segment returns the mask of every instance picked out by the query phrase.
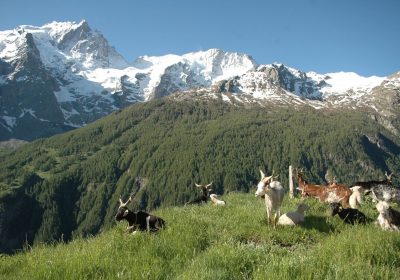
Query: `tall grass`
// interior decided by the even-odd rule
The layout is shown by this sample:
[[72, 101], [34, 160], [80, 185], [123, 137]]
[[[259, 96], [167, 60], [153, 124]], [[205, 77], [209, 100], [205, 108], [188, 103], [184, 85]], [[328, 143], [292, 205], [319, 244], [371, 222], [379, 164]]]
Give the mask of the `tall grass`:
[[[0, 274], [3, 279], [396, 279], [400, 274], [400, 233], [384, 232], [373, 224], [352, 226], [346, 225], [337, 217], [328, 217], [328, 207], [313, 200], [306, 201], [310, 206], [304, 225], [293, 228], [278, 227], [274, 229], [266, 224], [264, 201], [257, 200], [250, 194], [231, 194], [222, 197], [228, 202], [226, 207], [216, 207], [212, 205], [166, 208], [154, 212], [167, 221], [167, 228], [156, 234], [139, 233], [127, 236], [124, 232], [126, 224], [122, 222], [111, 230], [89, 239], [77, 239], [67, 244], [39, 245], [12, 256], [1, 256], [0, 261]], [[366, 204], [361, 209], [372, 221], [377, 215], [372, 204]], [[294, 209], [300, 200], [285, 198], [283, 212]]]

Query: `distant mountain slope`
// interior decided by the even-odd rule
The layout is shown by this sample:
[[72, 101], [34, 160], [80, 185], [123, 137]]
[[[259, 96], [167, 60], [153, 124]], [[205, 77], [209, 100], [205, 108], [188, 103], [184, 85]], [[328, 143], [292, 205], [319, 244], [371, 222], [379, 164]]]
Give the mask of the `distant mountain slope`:
[[[130, 64], [112, 47], [100, 32], [92, 30], [86, 21], [78, 22], [55, 22], [39, 27], [24, 25], [12, 30], [0, 31], [0, 141], [15, 138], [31, 140], [52, 135], [88, 124], [112, 112], [133, 104], [163, 97], [176, 92], [197, 91], [206, 91], [215, 93], [226, 92], [253, 97], [260, 103], [284, 103], [291, 106], [301, 103], [307, 103], [317, 108], [350, 106], [355, 109], [364, 108], [375, 108], [380, 122], [395, 131], [396, 125], [395, 118], [380, 113], [384, 110], [398, 116], [398, 97], [400, 90], [400, 78], [398, 73], [390, 77], [362, 77], [354, 73], [342, 73], [319, 74], [312, 72], [307, 73], [279, 64], [259, 65], [252, 57], [246, 54], [213, 49], [180, 55], [150, 56], [141, 56]], [[390, 101], [397, 95], [395, 102]]]
[[134, 105], [110, 115], [82, 128], [26, 145], [14, 151], [0, 154], [0, 247], [2, 252], [9, 252], [22, 246], [27, 240], [29, 244], [60, 239], [68, 240], [74, 235], [96, 234], [100, 229], [111, 226], [120, 195], [126, 197], [141, 187], [132, 205], [136, 209], [152, 209], [159, 206], [181, 205], [198, 194], [193, 184], [213, 182], [213, 190], [219, 194], [234, 191], [253, 192], [259, 177], [259, 169], [280, 173], [280, 180], [287, 186], [287, 169], [290, 164], [305, 169], [308, 181], [323, 183], [326, 173], [334, 174], [339, 182], [348, 183], [358, 180], [383, 178], [385, 170], [400, 175], [400, 138], [380, 124], [374, 117], [375, 110], [354, 110], [350, 108], [318, 110], [307, 104], [299, 104], [294, 107], [272, 104], [260, 105], [257, 100], [248, 96], [245, 103], [234, 94], [212, 94], [205, 92], [193, 91]]

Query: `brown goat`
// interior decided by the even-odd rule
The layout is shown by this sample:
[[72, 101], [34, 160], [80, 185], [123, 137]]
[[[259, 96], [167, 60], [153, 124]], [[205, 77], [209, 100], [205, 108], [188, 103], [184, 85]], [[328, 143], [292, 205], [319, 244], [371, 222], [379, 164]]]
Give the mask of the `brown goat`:
[[349, 208], [349, 198], [353, 192], [349, 188], [343, 185], [340, 185], [334, 182], [327, 186], [316, 185], [307, 183], [304, 179], [301, 171], [297, 171], [297, 177], [302, 197], [310, 196], [313, 197], [318, 198], [320, 202], [327, 203], [333, 203], [337, 202], [341, 204], [344, 208]]
[[326, 192], [327, 186], [317, 185], [308, 183], [304, 180], [303, 175], [301, 171], [297, 171], [297, 176], [299, 187], [301, 191], [301, 195], [303, 198], [306, 197], [310, 196], [311, 197], [318, 198], [320, 202], [324, 202], [326, 199], [327, 194]]

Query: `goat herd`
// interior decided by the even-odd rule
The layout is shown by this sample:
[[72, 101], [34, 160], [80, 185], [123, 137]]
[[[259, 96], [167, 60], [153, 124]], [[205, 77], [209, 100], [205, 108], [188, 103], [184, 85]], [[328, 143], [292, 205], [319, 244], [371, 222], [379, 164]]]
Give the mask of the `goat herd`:
[[[295, 211], [280, 215], [280, 210], [284, 196], [285, 190], [280, 182], [276, 180], [279, 176], [274, 176], [274, 171], [271, 176], [266, 176], [260, 169], [261, 179], [257, 186], [256, 197], [261, 197], [265, 199], [267, 218], [268, 223], [274, 226], [279, 225], [284, 225], [293, 226], [304, 222], [304, 212], [310, 208], [304, 202], [305, 198], [310, 197], [317, 198], [320, 202], [329, 204], [332, 211], [331, 216], [338, 215], [345, 223], [354, 224], [365, 224], [367, 220], [365, 215], [356, 208], [363, 202], [362, 196], [369, 195], [376, 204], [376, 208], [379, 214], [376, 222], [383, 230], [400, 230], [400, 213], [391, 207], [389, 203], [394, 202], [400, 205], [400, 188], [393, 186], [392, 181], [392, 174], [386, 174], [386, 180], [378, 181], [354, 182], [350, 188], [344, 185], [338, 184], [335, 179], [327, 185], [317, 185], [308, 183], [304, 180], [302, 170], [297, 170], [298, 189], [301, 193], [302, 201], [297, 207]], [[115, 217], [116, 221], [120, 221], [124, 219], [128, 221], [128, 226], [125, 232], [132, 233], [139, 231], [143, 231], [154, 232], [165, 227], [165, 221], [161, 218], [142, 211], [134, 212], [128, 209], [127, 205], [132, 199], [132, 195], [124, 204], [120, 197], [120, 203], [117, 214]], [[194, 184], [201, 190], [201, 195], [197, 198], [185, 204], [198, 204], [207, 203], [209, 197], [214, 205], [226, 206], [226, 202], [218, 199], [216, 194], [211, 194], [211, 183], [206, 185]]]

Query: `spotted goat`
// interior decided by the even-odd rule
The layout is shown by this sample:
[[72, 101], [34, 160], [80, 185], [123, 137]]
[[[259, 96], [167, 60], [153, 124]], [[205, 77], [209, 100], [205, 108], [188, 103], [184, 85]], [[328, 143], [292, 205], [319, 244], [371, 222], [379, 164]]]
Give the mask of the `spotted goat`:
[[352, 193], [352, 191], [347, 187], [343, 185], [337, 184], [337, 181], [333, 182], [328, 185], [319, 185], [311, 184], [304, 180], [303, 176], [303, 172], [301, 170], [297, 170], [297, 177], [300, 191], [303, 198], [308, 197], [312, 197], [317, 198], [320, 202], [325, 203], [339, 203], [345, 208], [349, 208], [349, 199]]
[[165, 221], [161, 218], [143, 211], [134, 212], [128, 209], [127, 204], [133, 200], [131, 195], [128, 200], [124, 203], [120, 197], [119, 201], [120, 205], [119, 206], [118, 211], [115, 217], [116, 221], [126, 220], [128, 223], [126, 230], [127, 233], [134, 233], [140, 231], [155, 232], [165, 227]]

